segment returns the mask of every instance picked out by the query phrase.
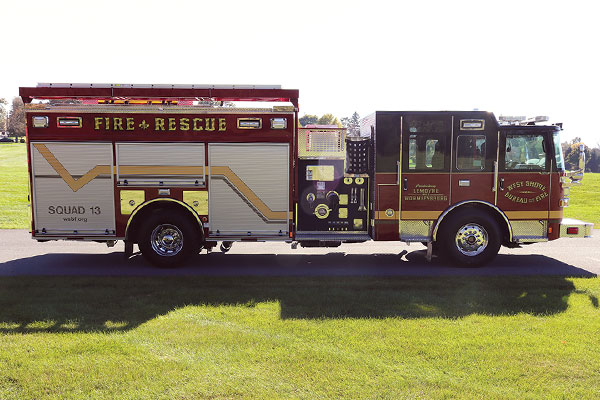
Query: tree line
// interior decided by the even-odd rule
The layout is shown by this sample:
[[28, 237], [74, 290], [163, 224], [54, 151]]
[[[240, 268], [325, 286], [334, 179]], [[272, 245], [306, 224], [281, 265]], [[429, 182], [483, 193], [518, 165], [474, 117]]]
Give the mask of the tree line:
[[591, 148], [583, 143], [580, 137], [576, 137], [570, 141], [572, 142], [563, 142], [561, 145], [563, 152], [565, 164], [565, 168], [568, 170], [573, 170], [578, 169], [579, 161], [580, 145], [583, 144], [586, 161], [585, 164], [585, 172], [600, 172], [600, 143], [597, 143], [595, 147]]
[[6, 108], [8, 104], [7, 100], [3, 98], [0, 98], [0, 131], [7, 132], [8, 136], [15, 137], [20, 137], [25, 136], [26, 130], [26, 122], [24, 105], [20, 97], [15, 97], [12, 102], [12, 106], [9, 112]]
[[[20, 137], [25, 136], [26, 126], [24, 105], [20, 97], [14, 97], [11, 106], [10, 111], [7, 110], [8, 103], [6, 99], [0, 97], [0, 131], [5, 132], [12, 137]], [[579, 145], [584, 144], [586, 159], [585, 167], [587, 172], [600, 172], [600, 143], [597, 143], [593, 148], [586, 145], [582, 142], [581, 138], [577, 137], [570, 141], [561, 143], [564, 156], [565, 166], [566, 170], [574, 170], [578, 168], [579, 152]], [[360, 132], [360, 115], [355, 111], [352, 116], [339, 119], [329, 112], [321, 116], [313, 115], [305, 115], [299, 118], [300, 127], [314, 124], [319, 125], [333, 125], [347, 129], [349, 135], [358, 136]]]

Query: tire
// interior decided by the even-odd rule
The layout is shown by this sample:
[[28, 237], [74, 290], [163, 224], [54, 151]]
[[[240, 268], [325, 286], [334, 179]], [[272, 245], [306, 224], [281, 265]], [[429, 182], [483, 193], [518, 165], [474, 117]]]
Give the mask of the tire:
[[149, 262], [158, 267], [163, 268], [173, 268], [181, 265], [191, 256], [199, 253], [201, 245], [199, 231], [191, 219], [191, 218], [180, 212], [175, 212], [171, 210], [158, 210], [149, 216], [147, 220], [142, 223], [140, 230], [140, 239], [138, 245], [143, 255]]
[[494, 259], [498, 253], [502, 240], [501, 232], [496, 221], [489, 214], [477, 209], [469, 209], [461, 210], [450, 216], [442, 228], [440, 245], [443, 255], [448, 257], [452, 261], [459, 266], [468, 267], [480, 267]]

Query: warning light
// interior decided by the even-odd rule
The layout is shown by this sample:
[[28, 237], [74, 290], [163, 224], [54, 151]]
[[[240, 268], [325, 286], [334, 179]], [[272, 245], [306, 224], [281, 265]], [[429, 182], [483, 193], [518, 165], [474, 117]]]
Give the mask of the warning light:
[[578, 227], [568, 227], [567, 230], [567, 234], [570, 235], [577, 235], [578, 233]]
[[36, 128], [47, 128], [49, 124], [48, 123], [48, 117], [46, 116], [33, 116], [32, 123], [33, 127]]
[[80, 117], [58, 117], [57, 120], [57, 126], [59, 127], [63, 127], [80, 128], [82, 125], [82, 118]]
[[262, 125], [262, 119], [260, 118], [238, 118], [237, 121], [237, 125], [238, 129], [261, 129]]
[[271, 129], [286, 129], [287, 127], [287, 119], [285, 118], [271, 118]]

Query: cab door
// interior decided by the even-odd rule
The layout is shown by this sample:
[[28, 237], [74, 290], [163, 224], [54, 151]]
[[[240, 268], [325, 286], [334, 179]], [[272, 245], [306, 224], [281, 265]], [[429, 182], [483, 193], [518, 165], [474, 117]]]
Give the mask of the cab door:
[[408, 241], [420, 241], [427, 240], [431, 232], [432, 222], [449, 206], [450, 192], [450, 185], [449, 172], [450, 164], [449, 149], [451, 140], [452, 124], [452, 116], [446, 113], [415, 113], [403, 115], [401, 137], [401, 173], [399, 181], [400, 187], [400, 239]]
[[453, 118], [453, 144], [451, 172], [451, 204], [456, 204], [463, 201], [473, 200], [484, 201], [491, 204], [495, 204], [494, 179], [495, 162], [497, 157], [497, 148], [498, 132], [495, 124], [483, 115], [479, 114], [464, 115], [456, 114]]
[[550, 154], [551, 147], [546, 132], [538, 130], [524, 128], [522, 129], [501, 129], [500, 144], [497, 205], [510, 220], [515, 239], [522, 237], [547, 237], [547, 224], [550, 195]]

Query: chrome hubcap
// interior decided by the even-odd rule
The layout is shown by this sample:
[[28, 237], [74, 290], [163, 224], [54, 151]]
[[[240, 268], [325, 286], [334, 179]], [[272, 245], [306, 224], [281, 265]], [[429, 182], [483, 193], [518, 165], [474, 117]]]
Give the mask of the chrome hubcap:
[[168, 224], [161, 224], [154, 229], [151, 235], [151, 244], [154, 251], [161, 256], [173, 256], [179, 253], [183, 247], [183, 234], [176, 226]]
[[475, 223], [471, 223], [463, 226], [459, 229], [456, 235], [455, 242], [458, 249], [461, 253], [467, 256], [474, 256], [478, 255], [484, 251], [488, 244], [488, 235], [486, 230], [481, 226]]

